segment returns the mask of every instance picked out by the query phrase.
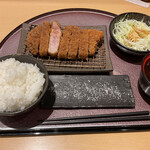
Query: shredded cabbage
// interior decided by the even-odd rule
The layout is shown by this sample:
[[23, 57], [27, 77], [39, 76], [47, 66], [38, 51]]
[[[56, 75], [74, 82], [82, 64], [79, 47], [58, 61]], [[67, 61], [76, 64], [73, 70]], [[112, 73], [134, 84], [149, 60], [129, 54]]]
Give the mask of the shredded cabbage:
[[[116, 39], [117, 40], [123, 45], [124, 45], [135, 50], [144, 51], [150, 51], [150, 26], [149, 26], [145, 23], [142, 21], [138, 21], [133, 19], [129, 20], [124, 20], [124, 18], [119, 21], [120, 22], [115, 23], [114, 27], [113, 34]], [[144, 38], [141, 38], [137, 33], [137, 36], [139, 36], [137, 40], [129, 40], [129, 38], [133, 39], [135, 38], [130, 36], [133, 34], [131, 34], [134, 29], [134, 27], [140, 30], [144, 30], [144, 31], [148, 32], [148, 36], [147, 34]]]

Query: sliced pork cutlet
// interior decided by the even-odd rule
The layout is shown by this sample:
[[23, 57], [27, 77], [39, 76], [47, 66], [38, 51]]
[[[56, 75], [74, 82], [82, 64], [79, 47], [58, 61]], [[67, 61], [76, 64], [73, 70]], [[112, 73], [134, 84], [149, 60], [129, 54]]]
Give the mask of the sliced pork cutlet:
[[74, 32], [79, 29], [79, 27], [71, 25], [69, 25], [65, 27], [65, 30], [69, 31]]
[[69, 45], [71, 34], [70, 30], [69, 30], [65, 28], [62, 32], [62, 35], [59, 47], [58, 54], [58, 59], [67, 59], [68, 52], [69, 48]]
[[101, 41], [104, 36], [103, 32], [95, 29], [89, 29], [89, 56], [94, 56], [96, 51], [98, 47], [97, 46], [100, 41]]
[[47, 56], [48, 54], [49, 40], [50, 36], [51, 26], [50, 22], [46, 21], [47, 22], [43, 22], [42, 27], [40, 40], [39, 53], [40, 56], [43, 57]]
[[74, 26], [73, 26], [71, 30], [71, 34], [72, 32], [69, 45], [68, 59], [72, 59], [73, 60], [77, 59], [78, 50], [79, 46], [80, 31], [80, 29], [78, 27]]
[[88, 49], [89, 45], [88, 47], [89, 43], [88, 40], [89, 42], [89, 34], [88, 29], [81, 29], [80, 34], [79, 48], [78, 57], [80, 59], [88, 59]]
[[95, 41], [100, 42], [100, 39], [101, 41], [104, 36], [103, 31], [98, 30], [94, 29], [89, 29], [89, 35], [92, 40], [97, 40]]
[[61, 33], [61, 28], [60, 24], [56, 21], [53, 21], [52, 23], [50, 36], [49, 43], [48, 54], [52, 57], [57, 57], [59, 45], [60, 45], [60, 41], [62, 32]]
[[96, 40], [95, 42], [93, 42], [89, 43], [89, 56], [91, 57], [95, 56], [96, 50], [98, 49]]
[[40, 42], [41, 28], [43, 28], [39, 25], [37, 26], [28, 33], [26, 41], [26, 44], [29, 50], [33, 55], [37, 55], [39, 51], [38, 49], [39, 47]]

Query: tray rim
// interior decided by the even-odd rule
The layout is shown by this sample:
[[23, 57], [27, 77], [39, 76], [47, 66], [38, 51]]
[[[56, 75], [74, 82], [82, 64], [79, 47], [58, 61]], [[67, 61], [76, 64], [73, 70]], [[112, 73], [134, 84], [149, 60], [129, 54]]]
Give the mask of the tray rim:
[[98, 133], [113, 133], [130, 132], [134, 132], [149, 131], [150, 129], [150, 124], [145, 124], [147, 125], [130, 125], [112, 126], [97, 126], [79, 127], [64, 127], [46, 128], [37, 129], [33, 128], [25, 129], [5, 130], [1, 130], [0, 135], [0, 137], [12, 137], [19, 136], [17, 137], [24, 136], [34, 136], [51, 135], [60, 135], [81, 134]]

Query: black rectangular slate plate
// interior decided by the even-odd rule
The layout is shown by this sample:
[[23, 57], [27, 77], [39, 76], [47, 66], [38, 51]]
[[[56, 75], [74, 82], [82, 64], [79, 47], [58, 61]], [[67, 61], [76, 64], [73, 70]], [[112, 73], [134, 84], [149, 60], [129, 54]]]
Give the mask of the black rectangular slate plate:
[[94, 75], [49, 75], [50, 82], [48, 91], [47, 92], [46, 96], [41, 102], [40, 106], [45, 109], [56, 108], [110, 108], [119, 108], [117, 107], [124, 108], [131, 108], [135, 107], [135, 102], [131, 86], [129, 77], [126, 75]]

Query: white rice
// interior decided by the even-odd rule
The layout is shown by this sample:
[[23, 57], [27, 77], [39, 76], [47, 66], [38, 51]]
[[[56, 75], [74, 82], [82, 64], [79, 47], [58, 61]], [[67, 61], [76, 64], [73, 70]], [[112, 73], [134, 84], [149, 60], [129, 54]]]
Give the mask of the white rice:
[[43, 89], [43, 86], [45, 81], [44, 74], [40, 72], [39, 68], [35, 65], [26, 63], [22, 63], [12, 58], [7, 59], [7, 60], [0, 62], [0, 111], [16, 111], [26, 109], [24, 108], [28, 106], [32, 103], [37, 99]]

